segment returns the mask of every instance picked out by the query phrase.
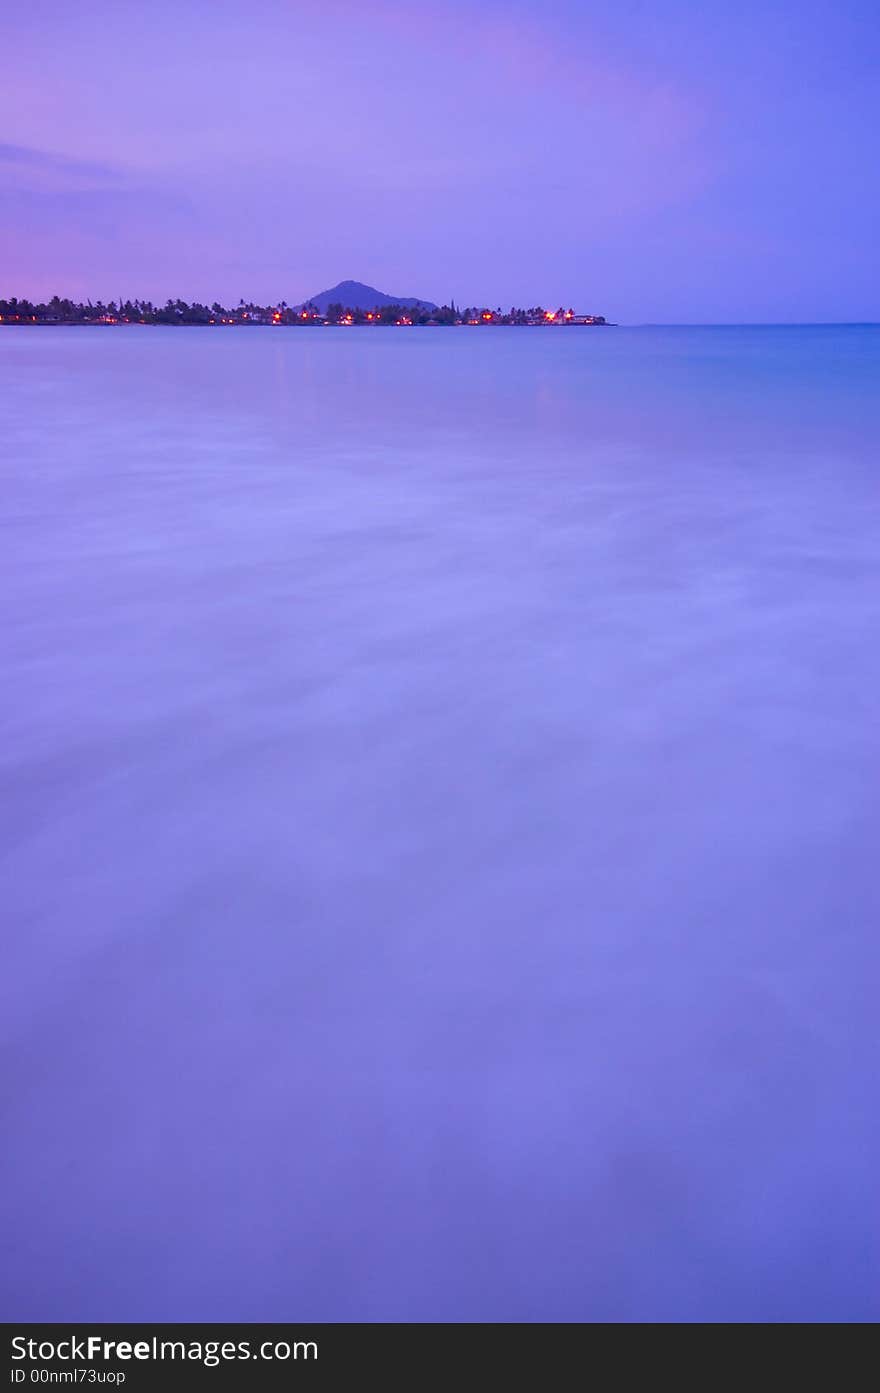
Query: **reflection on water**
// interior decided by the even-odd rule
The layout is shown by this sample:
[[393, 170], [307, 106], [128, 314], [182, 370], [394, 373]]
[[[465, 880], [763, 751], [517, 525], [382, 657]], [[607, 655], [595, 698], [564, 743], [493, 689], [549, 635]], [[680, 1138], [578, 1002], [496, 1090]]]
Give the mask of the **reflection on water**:
[[48, 330], [2, 332], [2, 879], [7, 963], [0, 1021], [5, 1059], [0, 1203], [11, 1261], [1, 1294], [7, 1319], [861, 1319], [876, 1316], [876, 1044], [878, 571], [879, 330], [340, 331]]

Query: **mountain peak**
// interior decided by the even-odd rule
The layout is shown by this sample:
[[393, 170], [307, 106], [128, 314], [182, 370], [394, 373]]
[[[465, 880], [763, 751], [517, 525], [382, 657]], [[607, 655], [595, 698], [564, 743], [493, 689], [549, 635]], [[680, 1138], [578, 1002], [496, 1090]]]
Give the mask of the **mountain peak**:
[[308, 298], [303, 305], [313, 305], [322, 313], [326, 311], [329, 305], [339, 303], [348, 308], [366, 310], [389, 305], [397, 305], [407, 308], [420, 308], [431, 311], [438, 307], [432, 302], [412, 297], [390, 295], [365, 284], [352, 280], [343, 280], [333, 287]]

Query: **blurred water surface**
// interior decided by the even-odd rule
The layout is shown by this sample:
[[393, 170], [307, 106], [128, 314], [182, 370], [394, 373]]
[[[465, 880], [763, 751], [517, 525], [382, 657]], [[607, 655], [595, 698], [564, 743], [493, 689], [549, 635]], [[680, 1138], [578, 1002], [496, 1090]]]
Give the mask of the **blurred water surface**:
[[8, 330], [0, 332], [2, 718], [3, 1093], [0, 1195], [7, 1258], [0, 1294], [5, 1319], [863, 1320], [878, 1316], [878, 687], [880, 683], [880, 332], [877, 328], [567, 330]]

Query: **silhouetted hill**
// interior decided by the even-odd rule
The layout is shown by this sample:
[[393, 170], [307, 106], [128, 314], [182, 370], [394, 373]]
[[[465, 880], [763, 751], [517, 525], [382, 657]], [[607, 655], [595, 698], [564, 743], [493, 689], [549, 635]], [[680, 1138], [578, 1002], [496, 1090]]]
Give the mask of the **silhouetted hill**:
[[391, 305], [397, 305], [408, 308], [421, 308], [432, 311], [438, 307], [432, 302], [412, 297], [390, 295], [359, 282], [351, 280], [345, 280], [333, 287], [311, 297], [302, 303], [313, 305], [322, 313], [326, 311], [329, 305], [337, 303], [349, 308], [366, 310]]

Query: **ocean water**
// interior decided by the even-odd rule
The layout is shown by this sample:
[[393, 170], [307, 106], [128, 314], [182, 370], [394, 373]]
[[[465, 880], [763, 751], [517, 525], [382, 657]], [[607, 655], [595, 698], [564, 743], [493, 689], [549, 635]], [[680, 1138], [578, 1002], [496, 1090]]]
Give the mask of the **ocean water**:
[[880, 328], [527, 330], [0, 330], [2, 981], [1, 1313], [10, 1319], [867, 1320], [880, 1315], [878, 1060], [880, 568]]

